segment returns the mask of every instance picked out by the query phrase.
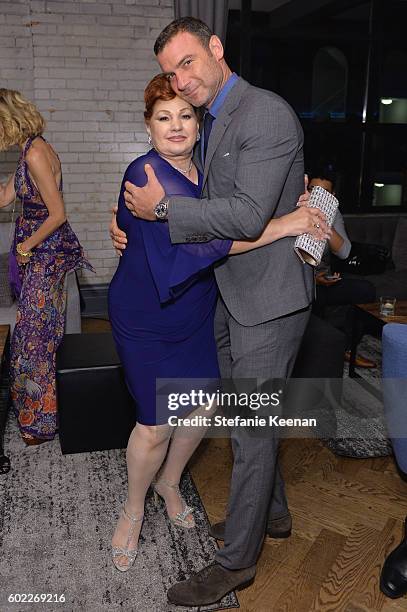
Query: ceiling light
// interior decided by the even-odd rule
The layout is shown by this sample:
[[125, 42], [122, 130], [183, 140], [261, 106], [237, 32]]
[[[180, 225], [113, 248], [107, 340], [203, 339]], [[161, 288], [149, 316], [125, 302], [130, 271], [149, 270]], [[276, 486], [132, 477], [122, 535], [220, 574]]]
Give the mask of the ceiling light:
[[374, 186], [378, 188], [380, 188], [384, 187], [384, 184], [382, 183], [374, 183]]
[[387, 98], [382, 98], [381, 101], [381, 103], [385, 105], [389, 105], [393, 103], [393, 99]]

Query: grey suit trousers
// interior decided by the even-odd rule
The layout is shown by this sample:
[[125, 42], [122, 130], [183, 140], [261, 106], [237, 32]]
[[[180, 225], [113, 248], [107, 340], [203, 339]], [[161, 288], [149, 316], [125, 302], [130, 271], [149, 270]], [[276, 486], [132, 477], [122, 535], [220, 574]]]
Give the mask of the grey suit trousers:
[[[283, 480], [278, 465], [278, 434], [274, 428], [267, 428], [267, 435], [240, 426], [231, 428], [231, 438], [234, 460], [229, 501], [226, 515], [225, 546], [216, 553], [216, 561], [228, 569], [239, 569], [254, 565], [260, 553], [268, 520], [286, 515], [288, 511]], [[291, 373], [304, 331], [310, 315], [309, 308], [254, 326], [243, 326], [233, 318], [220, 297], [215, 318], [215, 334], [217, 342], [219, 362], [222, 378], [236, 380], [236, 389], [248, 379], [269, 380], [273, 378], [286, 379]]]

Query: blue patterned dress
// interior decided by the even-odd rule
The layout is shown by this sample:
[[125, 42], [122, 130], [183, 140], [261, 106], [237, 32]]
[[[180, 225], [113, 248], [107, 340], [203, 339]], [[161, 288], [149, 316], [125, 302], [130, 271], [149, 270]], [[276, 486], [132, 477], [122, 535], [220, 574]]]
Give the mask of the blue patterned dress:
[[[67, 221], [32, 251], [33, 255], [27, 264], [18, 266], [22, 288], [19, 296], [16, 323], [11, 343], [10, 386], [13, 405], [23, 439], [28, 440], [35, 438], [46, 440], [53, 439], [58, 428], [55, 378], [56, 352], [64, 333], [66, 294], [64, 286], [66, 272], [82, 267], [93, 269], [84, 257], [83, 250], [75, 234]], [[48, 210], [38, 190], [30, 178], [25, 157], [33, 139], [29, 138], [18, 162], [15, 177], [15, 193], [23, 202], [22, 214], [17, 218], [13, 246], [26, 240], [40, 227], [48, 215]], [[62, 177], [60, 189], [62, 192]]]

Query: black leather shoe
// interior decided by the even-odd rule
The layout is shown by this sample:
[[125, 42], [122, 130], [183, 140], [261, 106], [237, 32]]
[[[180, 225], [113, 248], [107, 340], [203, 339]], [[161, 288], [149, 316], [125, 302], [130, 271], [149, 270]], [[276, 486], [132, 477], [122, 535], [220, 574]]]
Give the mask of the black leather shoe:
[[168, 590], [167, 595], [169, 603], [181, 606], [199, 606], [212, 604], [220, 600], [228, 593], [236, 589], [239, 590], [248, 586], [253, 582], [256, 571], [256, 566], [235, 570], [229, 570], [216, 562], [204, 568], [187, 580], [177, 583]]
[[405, 533], [404, 538], [400, 544], [392, 551], [386, 559], [382, 569], [380, 580], [380, 587], [382, 592], [388, 597], [393, 599], [401, 597], [407, 593], [407, 516], [405, 522]]
[[[267, 524], [266, 533], [269, 537], [277, 539], [282, 539], [290, 537], [292, 530], [292, 519], [290, 513], [285, 516], [271, 521]], [[224, 540], [225, 528], [225, 520], [220, 522], [216, 523], [209, 528], [209, 535], [218, 540]]]

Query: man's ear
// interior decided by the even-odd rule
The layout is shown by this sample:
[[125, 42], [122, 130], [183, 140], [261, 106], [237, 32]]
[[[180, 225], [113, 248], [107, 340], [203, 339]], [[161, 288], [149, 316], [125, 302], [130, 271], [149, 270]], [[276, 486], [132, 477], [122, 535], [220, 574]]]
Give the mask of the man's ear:
[[219, 37], [215, 35], [212, 35], [209, 42], [209, 48], [211, 52], [218, 61], [224, 58], [224, 49], [221, 41]]

